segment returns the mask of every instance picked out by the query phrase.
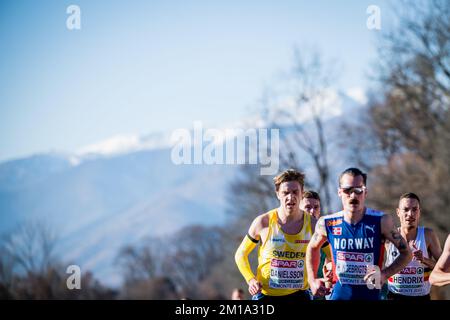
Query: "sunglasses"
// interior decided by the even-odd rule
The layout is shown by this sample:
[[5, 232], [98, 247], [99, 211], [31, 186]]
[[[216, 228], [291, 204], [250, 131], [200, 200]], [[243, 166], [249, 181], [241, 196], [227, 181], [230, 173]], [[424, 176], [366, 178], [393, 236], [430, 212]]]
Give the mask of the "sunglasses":
[[363, 187], [346, 187], [342, 188], [341, 186], [342, 193], [343, 192], [348, 195], [352, 194], [353, 192], [358, 195], [362, 194], [364, 192], [365, 188], [365, 186], [361, 186]]

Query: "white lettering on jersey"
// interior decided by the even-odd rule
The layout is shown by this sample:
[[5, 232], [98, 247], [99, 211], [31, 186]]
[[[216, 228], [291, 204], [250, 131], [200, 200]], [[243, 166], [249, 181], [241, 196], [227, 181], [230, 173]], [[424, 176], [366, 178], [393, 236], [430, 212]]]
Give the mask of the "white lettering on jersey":
[[334, 249], [337, 250], [344, 250], [373, 249], [374, 247], [374, 239], [373, 237], [370, 237], [366, 238], [344, 239], [334, 238]]

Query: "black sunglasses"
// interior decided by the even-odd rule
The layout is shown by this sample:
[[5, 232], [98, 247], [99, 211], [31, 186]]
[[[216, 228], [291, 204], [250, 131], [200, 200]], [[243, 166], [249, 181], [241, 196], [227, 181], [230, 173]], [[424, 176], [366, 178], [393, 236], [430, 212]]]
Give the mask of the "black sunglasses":
[[362, 194], [364, 192], [365, 188], [364, 186], [360, 187], [350, 187], [342, 188], [341, 186], [341, 190], [346, 194], [349, 195], [354, 192], [358, 195]]

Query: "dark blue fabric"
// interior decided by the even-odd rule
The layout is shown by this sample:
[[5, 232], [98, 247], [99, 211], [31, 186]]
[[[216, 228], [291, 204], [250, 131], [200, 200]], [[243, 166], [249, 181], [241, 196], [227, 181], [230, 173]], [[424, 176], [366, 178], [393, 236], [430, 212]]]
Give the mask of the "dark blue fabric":
[[[324, 218], [327, 232], [328, 241], [332, 247], [333, 267], [337, 275], [337, 268], [338, 259], [341, 261], [340, 270], [344, 270], [348, 276], [347, 281], [357, 281], [361, 282], [363, 277], [356, 274], [352, 274], [351, 267], [343, 266], [342, 261], [354, 261], [356, 268], [365, 272], [367, 264], [371, 264], [378, 265], [381, 270], [383, 247], [381, 232], [381, 220], [382, 212], [375, 211], [371, 209], [367, 208], [363, 218], [357, 224], [353, 225], [344, 221], [343, 212]], [[366, 284], [353, 284], [343, 283], [339, 280], [336, 281], [330, 300], [380, 300], [380, 290], [368, 288]]]

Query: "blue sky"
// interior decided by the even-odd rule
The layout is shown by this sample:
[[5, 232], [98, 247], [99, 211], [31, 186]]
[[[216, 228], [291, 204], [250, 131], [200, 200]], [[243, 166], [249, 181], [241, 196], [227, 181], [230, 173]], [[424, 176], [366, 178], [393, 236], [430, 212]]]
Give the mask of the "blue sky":
[[[382, 28], [387, 25], [388, 1], [364, 0], [332, 1], [170, 1], [20, 1], [6, 0], [0, 3], [0, 161], [26, 156], [38, 152], [56, 151], [69, 152], [118, 134], [146, 134], [157, 131], [168, 131], [178, 128], [191, 128], [194, 121], [198, 119], [211, 126], [237, 121], [246, 116], [262, 95], [263, 89], [279, 80], [279, 75], [292, 65], [293, 47], [316, 47], [327, 58], [339, 60], [342, 72], [336, 87], [343, 90], [355, 87], [367, 88], [369, 84], [366, 75], [376, 57], [376, 40], [379, 32], [366, 29], [367, 7], [373, 3], [381, 8]], [[66, 7], [76, 3], [81, 9], [81, 30], [70, 31], [66, 27]]]

